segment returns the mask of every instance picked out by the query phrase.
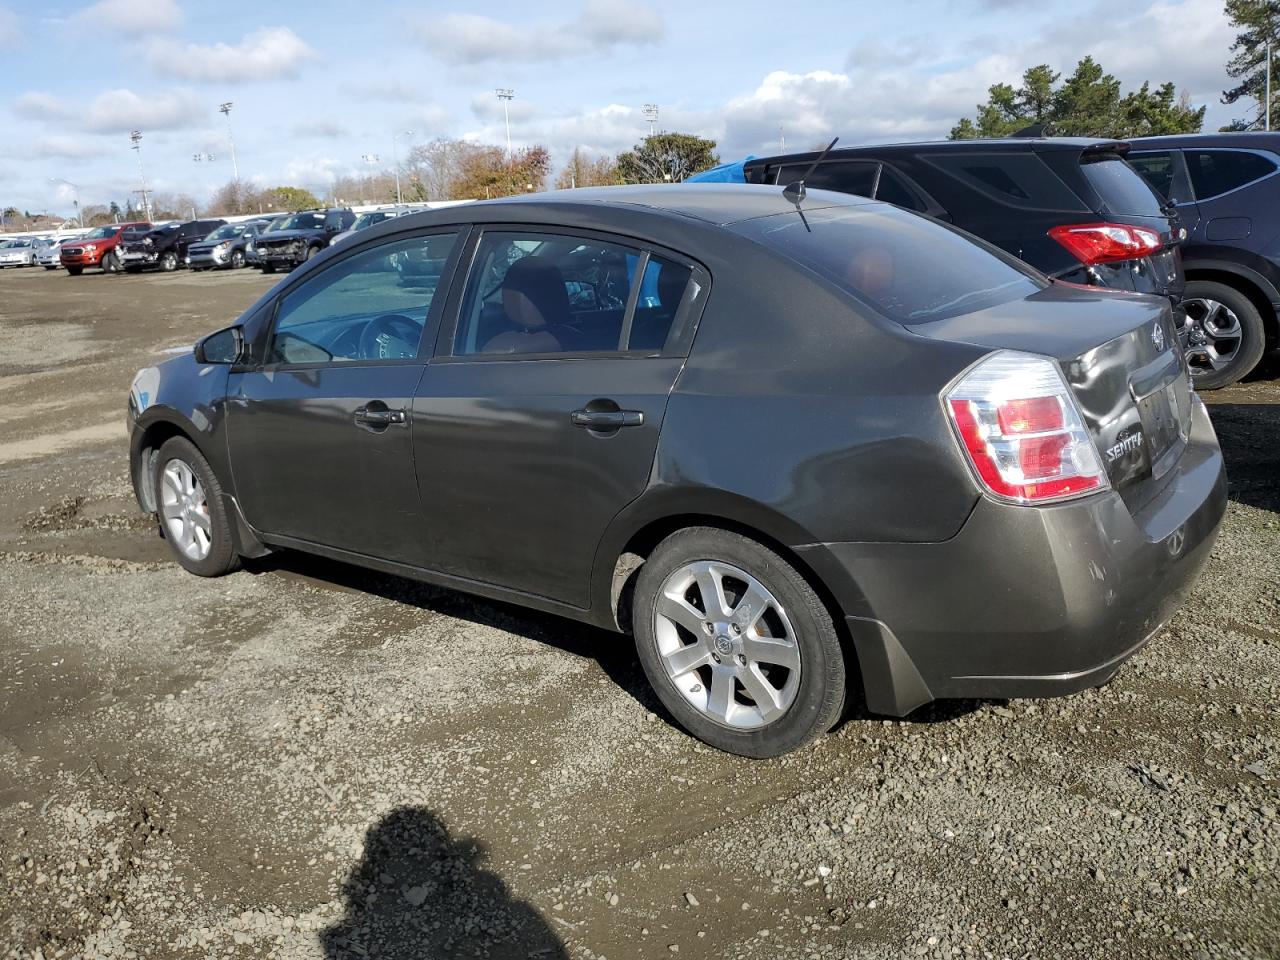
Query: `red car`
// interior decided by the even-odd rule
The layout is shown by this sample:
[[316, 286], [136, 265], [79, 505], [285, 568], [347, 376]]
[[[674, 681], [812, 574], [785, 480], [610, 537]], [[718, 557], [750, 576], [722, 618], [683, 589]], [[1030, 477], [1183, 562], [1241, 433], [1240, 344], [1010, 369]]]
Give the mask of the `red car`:
[[80, 239], [63, 245], [59, 260], [71, 276], [79, 276], [86, 267], [100, 267], [104, 272], [111, 273], [119, 272], [123, 267], [123, 262], [116, 248], [121, 242], [141, 239], [153, 226], [147, 222], [129, 222], [129, 223], [105, 225], [96, 228]]

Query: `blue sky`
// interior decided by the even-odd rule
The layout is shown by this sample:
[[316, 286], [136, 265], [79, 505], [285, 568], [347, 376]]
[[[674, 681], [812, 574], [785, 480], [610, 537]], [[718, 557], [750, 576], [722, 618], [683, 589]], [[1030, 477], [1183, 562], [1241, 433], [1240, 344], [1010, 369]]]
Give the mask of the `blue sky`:
[[[70, 191], [52, 176], [80, 184], [83, 204], [121, 201], [138, 186], [138, 167], [127, 133], [139, 128], [149, 188], [191, 194], [200, 200], [232, 177], [226, 126], [216, 106], [229, 100], [241, 176], [263, 185], [296, 184], [322, 189], [336, 175], [364, 171], [363, 154], [374, 154], [389, 168], [395, 131], [414, 131], [399, 147], [441, 136], [504, 142], [503, 114], [493, 88], [512, 87], [511, 124], [514, 144], [545, 143], [560, 163], [575, 146], [594, 153], [625, 149], [645, 134], [644, 103], [659, 104], [659, 126], [717, 138], [725, 158], [776, 151], [782, 132], [788, 148], [807, 148], [838, 134], [844, 143], [939, 137], [984, 98], [986, 88], [1042, 61], [1067, 71], [1088, 52], [1129, 85], [1170, 80], [1209, 110], [1207, 130], [1243, 111], [1218, 104], [1232, 34], [1218, 0], [1024, 2], [1013, 0], [883, 3], [809, 0], [798, 6], [742, 0], [691, 3], [662, 0], [572, 0], [537, 3], [348, 2], [183, 4], [173, 0], [109, 0], [85, 4], [0, 1], [0, 103], [6, 135], [0, 146], [0, 205], [70, 213]], [[213, 162], [194, 162], [197, 153], [214, 155]]]

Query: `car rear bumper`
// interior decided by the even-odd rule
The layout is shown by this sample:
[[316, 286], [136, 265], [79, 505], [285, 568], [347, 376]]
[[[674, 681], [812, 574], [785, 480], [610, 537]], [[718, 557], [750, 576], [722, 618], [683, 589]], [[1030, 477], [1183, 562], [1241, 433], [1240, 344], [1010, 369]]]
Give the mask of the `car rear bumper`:
[[902, 716], [924, 703], [938, 698], [1051, 696], [1075, 692], [1104, 683], [1174, 615], [1211, 551], [1227, 502], [1223, 459], [1205, 408], [1196, 401], [1190, 439], [1175, 477], [1135, 515], [1114, 491], [1054, 506], [1033, 508], [981, 499], [959, 533], [947, 542], [927, 544], [817, 544], [799, 550], [838, 595], [859, 657], [870, 710]]

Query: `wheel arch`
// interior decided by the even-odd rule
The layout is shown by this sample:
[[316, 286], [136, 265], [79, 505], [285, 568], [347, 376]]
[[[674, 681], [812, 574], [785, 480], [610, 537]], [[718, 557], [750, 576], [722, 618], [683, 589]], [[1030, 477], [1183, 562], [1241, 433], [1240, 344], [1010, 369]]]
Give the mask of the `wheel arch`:
[[156, 508], [154, 481], [154, 461], [156, 455], [165, 442], [176, 436], [183, 437], [196, 446], [208, 460], [208, 455], [201, 442], [198, 429], [175, 411], [164, 408], [153, 408], [149, 416], [137, 423], [131, 433], [130, 452], [131, 476], [136, 497], [141, 508], [147, 512], [154, 512]]

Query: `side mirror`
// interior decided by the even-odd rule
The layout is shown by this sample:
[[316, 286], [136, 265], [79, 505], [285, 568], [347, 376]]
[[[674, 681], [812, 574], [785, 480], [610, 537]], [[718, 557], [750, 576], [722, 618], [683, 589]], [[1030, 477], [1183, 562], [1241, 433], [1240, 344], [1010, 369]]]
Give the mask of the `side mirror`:
[[208, 335], [196, 343], [193, 351], [196, 362], [203, 364], [232, 364], [239, 360], [243, 352], [244, 340], [242, 328], [237, 325]]

